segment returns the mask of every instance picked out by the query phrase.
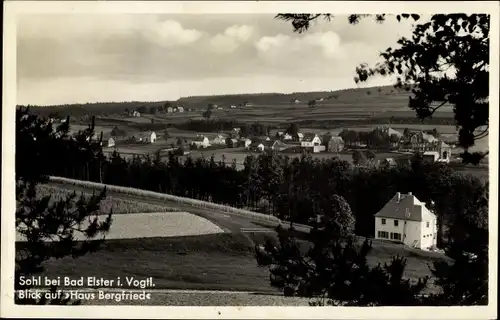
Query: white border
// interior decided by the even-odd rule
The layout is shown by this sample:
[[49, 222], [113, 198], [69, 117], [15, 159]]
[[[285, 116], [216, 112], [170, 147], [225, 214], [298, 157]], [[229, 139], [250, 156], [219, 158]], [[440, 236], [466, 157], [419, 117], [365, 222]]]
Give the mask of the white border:
[[[66, 317], [90, 318], [94, 317], [111, 318], [123, 317], [168, 319], [173, 318], [280, 318], [303, 318], [323, 319], [332, 317], [346, 319], [467, 319], [496, 318], [497, 290], [497, 220], [498, 206], [494, 195], [498, 193], [498, 113], [499, 101], [498, 96], [499, 80], [498, 76], [499, 64], [499, 7], [497, 3], [488, 1], [392, 2], [382, 1], [296, 2], [204, 1], [193, 2], [109, 1], [51, 1], [9, 1], [4, 3], [3, 99], [2, 152], [2, 185], [1, 316], [8, 317]], [[413, 12], [424, 14], [441, 13], [491, 13], [490, 92], [490, 133], [489, 137], [490, 149], [490, 202], [489, 206], [490, 242], [489, 252], [490, 256], [490, 305], [486, 307], [424, 307], [420, 308], [380, 307], [374, 312], [373, 308], [307, 307], [159, 307], [137, 306], [95, 306], [59, 307], [15, 306], [10, 292], [13, 292], [14, 246], [15, 235], [14, 220], [15, 205], [14, 144], [15, 131], [14, 126], [16, 96], [16, 15], [23, 13], [63, 13], [67, 14], [78, 13], [229, 13], [267, 13], [274, 14], [281, 12], [293, 13], [314, 12], [326, 12], [339, 14], [362, 13], [390, 13]]]

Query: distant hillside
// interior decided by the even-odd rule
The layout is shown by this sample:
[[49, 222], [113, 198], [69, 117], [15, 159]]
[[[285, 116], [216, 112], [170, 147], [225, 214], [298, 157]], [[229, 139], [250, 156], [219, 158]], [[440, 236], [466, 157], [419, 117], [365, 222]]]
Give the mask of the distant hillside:
[[361, 99], [366, 99], [374, 96], [395, 95], [406, 97], [410, 94], [402, 89], [396, 89], [392, 86], [380, 86], [382, 87], [359, 88], [355, 88], [333, 91], [311, 92], [299, 92], [287, 94], [279, 93], [242, 94], [203, 96], [198, 96], [182, 97], [176, 101], [190, 108], [204, 108], [210, 103], [224, 106], [237, 105], [237, 106], [247, 102], [256, 105], [288, 105], [297, 100], [303, 103], [307, 103], [312, 100], [319, 102], [333, 102], [337, 100], [347, 100], [351, 101]]
[[[110, 115], [120, 113], [126, 110], [135, 110], [142, 107], [157, 107], [168, 102], [183, 104], [187, 108], [200, 109], [206, 108], [210, 104], [215, 104], [227, 107], [231, 105], [242, 105], [246, 103], [268, 109], [297, 105], [306, 105], [310, 101], [315, 99], [317, 106], [333, 106], [340, 108], [362, 107], [367, 111], [373, 105], [373, 113], [380, 113], [387, 109], [392, 112], [394, 107], [399, 107], [407, 111], [408, 97], [410, 93], [400, 89], [396, 89], [392, 86], [381, 86], [383, 87], [355, 88], [334, 91], [312, 92], [300, 92], [287, 94], [277, 93], [243, 94], [183, 97], [175, 101], [159, 101], [149, 102], [141, 101], [119, 102], [109, 102], [44, 106], [31, 106], [31, 111], [44, 117], [54, 115], [61, 117], [71, 116], [78, 117], [89, 115]], [[393, 106], [389, 110], [384, 106]]]
[[104, 102], [80, 104], [71, 104], [47, 106], [40, 106], [30, 105], [30, 111], [43, 117], [56, 114], [60, 117], [65, 117], [69, 115], [76, 117], [84, 116], [89, 114], [96, 115], [114, 114], [124, 112], [126, 109], [131, 110], [136, 110], [137, 108], [144, 107], [148, 108], [161, 106], [169, 101], [142, 102], [138, 101], [131, 101], [129, 102]]

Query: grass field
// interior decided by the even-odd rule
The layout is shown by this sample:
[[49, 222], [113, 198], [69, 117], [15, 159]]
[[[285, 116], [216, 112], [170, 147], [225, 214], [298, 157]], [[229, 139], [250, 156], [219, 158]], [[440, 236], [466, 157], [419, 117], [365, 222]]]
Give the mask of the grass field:
[[[111, 210], [115, 214], [145, 213], [154, 212], [172, 212], [181, 211], [177, 208], [172, 206], [163, 205], [165, 206], [144, 202], [130, 201], [119, 198], [114, 198], [108, 195], [100, 204], [100, 210], [101, 214], [108, 214]], [[41, 198], [45, 196], [51, 195], [51, 203], [58, 200], [64, 199], [74, 191], [72, 190], [49, 185], [37, 185], [37, 196]], [[93, 195], [89, 192], [82, 193], [87, 197], [89, 197]], [[75, 201], [77, 201], [82, 192], [77, 192], [77, 197]]]
[[[241, 291], [253, 291], [276, 294], [277, 290], [269, 285], [269, 272], [264, 268], [258, 267], [253, 256], [252, 248], [241, 235], [225, 233], [192, 237], [156, 238], [129, 239], [119, 240], [107, 240], [100, 251], [75, 259], [67, 258], [60, 260], [51, 260], [45, 263], [46, 270], [43, 275], [50, 276], [68, 276], [73, 278], [83, 276], [94, 276], [112, 279], [117, 277], [132, 276], [139, 278], [153, 277], [156, 289], [234, 290]], [[398, 254], [407, 258], [407, 266], [404, 277], [414, 278], [430, 275], [428, 264], [437, 259], [432, 257], [414, 254], [396, 247], [374, 247], [369, 259], [371, 265], [388, 262], [392, 256]]]
[[[57, 260], [53, 259], [43, 263], [46, 269], [42, 275], [50, 277], [65, 276], [73, 278], [84, 276], [92, 276], [113, 279], [117, 277], [132, 276], [141, 279], [152, 276], [156, 289], [221, 290], [252, 291], [269, 294], [276, 294], [277, 290], [269, 285], [269, 273], [267, 269], [257, 266], [253, 253], [254, 243], [263, 243], [268, 239], [276, 237], [271, 233], [219, 233], [195, 236], [145, 237], [134, 239], [108, 239], [98, 251], [76, 259], [69, 257]], [[407, 258], [407, 267], [404, 276], [413, 279], [431, 274], [427, 266], [435, 260], [444, 258], [438, 254], [408, 249], [400, 245], [374, 241], [373, 249], [369, 256], [368, 263], [374, 265], [390, 261], [392, 256], [399, 255]], [[232, 298], [224, 299], [222, 295], [217, 296], [197, 294], [195, 302], [189, 304], [203, 305], [212, 304], [227, 305]], [[274, 299], [261, 296], [262, 300], [249, 297], [247, 303], [251, 305], [294, 304], [291, 300]], [[127, 237], [133, 237], [136, 223], [130, 222], [121, 225], [119, 229]], [[158, 296], [156, 303], [166, 305], [176, 305], [180, 297], [176, 299]], [[153, 222], [151, 228], [161, 228], [161, 223]], [[177, 227], [190, 222], [179, 220]], [[16, 242], [18, 250], [22, 248], [22, 242]], [[303, 244], [303, 250], [307, 250], [307, 245]], [[149, 228], [147, 223], [141, 227]], [[306, 301], [298, 302], [306, 305]], [[432, 285], [429, 290], [434, 290]]]

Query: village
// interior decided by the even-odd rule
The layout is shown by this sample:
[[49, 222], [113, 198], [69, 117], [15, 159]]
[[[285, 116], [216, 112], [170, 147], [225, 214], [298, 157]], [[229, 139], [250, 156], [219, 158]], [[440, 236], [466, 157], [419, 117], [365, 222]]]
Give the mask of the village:
[[[418, 151], [426, 161], [447, 163], [458, 161], [457, 157], [453, 158], [454, 143], [449, 139], [445, 140], [435, 137], [440, 133], [423, 130], [405, 130], [401, 132], [386, 126], [377, 127], [370, 131], [359, 131], [347, 129], [322, 132], [299, 132], [293, 124], [289, 128], [269, 130], [268, 135], [255, 136], [243, 134], [240, 127], [227, 132], [207, 133], [190, 133], [180, 132], [173, 129], [166, 129], [161, 132], [149, 131], [127, 133], [125, 129], [115, 126], [111, 131], [107, 140], [103, 142], [103, 150], [108, 153], [116, 151], [123, 154], [140, 155], [160, 153], [165, 156], [172, 152], [178, 155], [182, 155], [202, 153], [209, 156], [211, 152], [217, 154], [224, 153], [226, 161], [230, 164], [235, 158], [240, 165], [243, 161], [241, 155], [271, 151], [291, 155], [300, 155], [305, 152], [319, 158], [330, 157], [338, 157], [352, 162], [356, 165], [368, 165], [393, 166], [402, 161], [407, 161]], [[233, 153], [241, 156], [232, 158]]]

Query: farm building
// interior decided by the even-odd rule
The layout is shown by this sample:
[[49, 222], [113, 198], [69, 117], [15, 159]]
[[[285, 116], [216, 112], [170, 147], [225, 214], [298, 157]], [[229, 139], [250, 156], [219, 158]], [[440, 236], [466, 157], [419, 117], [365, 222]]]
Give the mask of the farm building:
[[175, 110], [171, 107], [168, 107], [166, 110], [167, 113], [173, 113], [174, 111]]
[[115, 139], [112, 137], [111, 136], [108, 140], [107, 147], [111, 147], [115, 146]]
[[419, 201], [412, 193], [404, 194], [397, 192], [395, 196], [374, 216], [375, 220], [375, 238], [398, 242], [414, 248], [428, 250], [436, 247], [437, 241], [437, 216], [427, 208], [424, 202]]
[[140, 112], [136, 111], [133, 111], [132, 114], [133, 117], [140, 117], [141, 115], [140, 116]]
[[243, 138], [239, 140], [240, 146], [247, 148], [251, 145], [252, 141], [250, 139], [246, 138]]
[[210, 142], [211, 145], [222, 145], [226, 144], [226, 137], [220, 134], [213, 137], [211, 137]]
[[176, 113], [177, 112], [182, 113], [184, 112], [184, 108], [182, 106], [178, 106], [177, 109]]
[[250, 144], [248, 148], [252, 151], [260, 151], [260, 152], [264, 151], [265, 147], [264, 143], [261, 141], [255, 141]]
[[227, 138], [226, 141], [226, 146], [230, 148], [234, 148], [238, 146], [238, 140], [233, 138]]
[[199, 134], [196, 138], [191, 141], [191, 145], [197, 148], [206, 148], [209, 146], [210, 146], [209, 140], [206, 136], [200, 135]]
[[332, 136], [328, 142], [327, 148], [328, 146], [328, 152], [341, 152], [344, 148], [344, 139], [343, 141], [342, 137], [336, 136]]
[[422, 156], [425, 161], [434, 162], [438, 161], [439, 157], [439, 152], [437, 151], [425, 151]]
[[136, 140], [136, 141], [144, 143], [155, 143], [156, 141], [156, 133], [152, 131], [148, 131], [146, 132], [142, 132], [138, 134], [135, 136]]
[[312, 147], [321, 145], [321, 140], [317, 134], [313, 133], [306, 133], [300, 141], [301, 141], [301, 146], [304, 147]]

